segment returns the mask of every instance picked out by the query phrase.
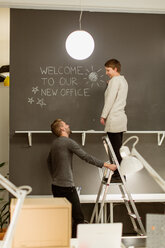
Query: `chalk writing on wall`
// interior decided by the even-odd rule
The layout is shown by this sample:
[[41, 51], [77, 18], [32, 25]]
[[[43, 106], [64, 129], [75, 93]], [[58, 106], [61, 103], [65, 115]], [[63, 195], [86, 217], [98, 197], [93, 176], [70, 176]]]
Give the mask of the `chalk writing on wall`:
[[58, 96], [63, 97], [90, 97], [92, 92], [94, 88], [98, 87], [102, 87], [105, 85], [105, 81], [103, 79], [104, 74], [101, 68], [96, 68], [92, 65], [86, 69], [82, 66], [74, 66], [68, 65], [66, 66], [49, 66], [39, 67], [40, 75], [40, 79], [36, 82], [29, 84], [33, 86], [31, 86], [30, 93], [27, 100], [30, 105], [36, 104], [42, 108], [47, 106], [48, 102], [47, 99], [52, 97], [53, 98]]

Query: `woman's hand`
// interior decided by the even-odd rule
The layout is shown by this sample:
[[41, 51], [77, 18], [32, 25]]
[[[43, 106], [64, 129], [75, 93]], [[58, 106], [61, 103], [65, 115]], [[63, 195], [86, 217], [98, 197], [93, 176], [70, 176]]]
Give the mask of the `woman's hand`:
[[103, 125], [105, 125], [105, 120], [102, 116], [100, 119], [100, 123]]

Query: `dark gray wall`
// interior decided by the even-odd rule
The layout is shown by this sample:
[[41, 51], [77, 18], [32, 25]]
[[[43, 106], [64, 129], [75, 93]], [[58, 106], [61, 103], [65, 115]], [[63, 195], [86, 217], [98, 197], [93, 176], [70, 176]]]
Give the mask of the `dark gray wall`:
[[[164, 48], [165, 38], [165, 15], [147, 14], [97, 13], [84, 12], [82, 19], [82, 28], [90, 32], [94, 38], [95, 42], [95, 49], [90, 58], [82, 61], [73, 60], [66, 52], [65, 47], [65, 42], [67, 37], [70, 33], [78, 28], [79, 12], [65, 11], [35, 10], [23, 10], [11, 9], [11, 55], [10, 59], [11, 67], [11, 129], [18, 130], [48, 130], [51, 122], [54, 118], [59, 117], [64, 118], [71, 125], [73, 130], [85, 130], [89, 129], [102, 130], [102, 126], [99, 122], [100, 113], [103, 105], [103, 95], [106, 85], [106, 80], [104, 68], [104, 64], [107, 59], [114, 57], [120, 60], [122, 65], [122, 74], [124, 74], [129, 84], [129, 91], [126, 111], [129, 119], [128, 126], [128, 130], [164, 130], [165, 114], [165, 100], [164, 96], [165, 88], [165, 75], [164, 71], [165, 59], [165, 52]], [[92, 78], [92, 72], [97, 74], [96, 78]]]
[[[11, 49], [10, 53], [11, 57], [10, 118], [10, 179], [17, 185], [27, 184], [32, 186], [33, 190], [32, 194], [51, 194], [50, 188], [51, 180], [47, 170], [46, 160], [53, 137], [49, 134], [33, 134], [33, 146], [29, 149], [26, 134], [14, 134], [15, 130], [49, 130], [51, 122], [57, 118], [62, 118], [71, 125], [72, 130], [104, 130], [98, 122], [103, 104], [103, 96], [106, 85], [106, 80], [104, 69], [104, 62], [108, 59], [114, 57], [120, 60], [123, 66], [122, 71], [128, 81], [129, 87], [128, 101], [127, 105], [128, 125], [128, 130], [164, 130], [165, 114], [164, 104], [165, 80], [164, 68], [165, 56], [164, 46], [165, 42], [165, 15], [139, 14], [97, 13], [83, 12], [82, 27], [93, 35], [96, 43], [95, 50], [91, 57], [83, 61], [78, 61], [71, 59], [65, 50], [65, 41], [68, 34], [78, 28], [79, 12], [36, 10], [23, 10], [11, 9]], [[88, 194], [96, 193], [100, 182], [98, 169], [74, 157], [74, 173], [76, 185], [82, 186], [82, 194]], [[161, 148], [157, 146], [157, 135], [139, 135], [140, 139], [138, 146], [139, 150], [160, 174], [165, 178], [164, 166], [164, 142]], [[127, 180], [133, 193], [148, 192], [161, 192], [161, 190], [143, 170], [133, 178]], [[101, 135], [88, 134], [86, 142], [85, 150], [103, 160], [107, 159], [101, 139]], [[72, 134], [72, 138], [81, 144], [81, 134]], [[92, 81], [89, 76], [91, 72], [96, 72], [98, 77], [97, 81]], [[50, 72], [42, 73], [49, 66], [54, 69], [54, 73]], [[65, 94], [69, 91], [69, 96]]]
[[[11, 139], [10, 150], [10, 179], [17, 185], [24, 185], [26, 184], [31, 185], [33, 189], [32, 194], [41, 194], [45, 195], [47, 194], [51, 194], [50, 184], [51, 186], [51, 179], [47, 169], [46, 160], [50, 147], [52, 141], [53, 135], [49, 134], [33, 134], [33, 146], [29, 148], [27, 140], [27, 135], [23, 134], [17, 134]], [[150, 135], [146, 134], [144, 135], [138, 135], [140, 140], [137, 145], [137, 149], [140, 153], [161, 176], [165, 180], [164, 158], [165, 159], [164, 151], [165, 147], [165, 143], [164, 142], [160, 148], [157, 144], [157, 134]], [[97, 193], [100, 185], [100, 181], [99, 172], [97, 168], [82, 161], [77, 157], [75, 155], [73, 168], [74, 174], [75, 184], [82, 187], [81, 194], [92, 194]], [[130, 177], [127, 178], [127, 182], [130, 190], [133, 193], [162, 193], [161, 189], [154, 181], [144, 169], [143, 170]], [[102, 144], [102, 135], [89, 134], [86, 139], [86, 143], [84, 147], [85, 150], [95, 156], [107, 162], [108, 159]], [[72, 134], [71, 137], [81, 145], [81, 134]], [[119, 193], [118, 189], [113, 186], [110, 189], [111, 193]], [[124, 139], [128, 138], [131, 135], [125, 134]]]

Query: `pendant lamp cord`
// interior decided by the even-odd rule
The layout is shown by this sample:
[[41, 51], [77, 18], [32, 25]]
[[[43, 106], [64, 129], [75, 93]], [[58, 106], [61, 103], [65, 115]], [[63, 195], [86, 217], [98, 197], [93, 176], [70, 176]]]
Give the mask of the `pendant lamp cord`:
[[83, 11], [81, 10], [79, 18], [79, 28], [81, 31], [81, 23], [82, 15]]

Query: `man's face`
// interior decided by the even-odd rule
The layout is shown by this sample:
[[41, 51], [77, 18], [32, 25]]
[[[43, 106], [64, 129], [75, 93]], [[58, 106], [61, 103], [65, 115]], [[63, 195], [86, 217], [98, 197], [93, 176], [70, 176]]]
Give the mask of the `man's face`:
[[62, 129], [69, 135], [71, 131], [70, 132], [70, 128], [68, 124], [67, 124], [63, 121], [61, 122], [62, 126]]
[[117, 71], [117, 68], [112, 69], [111, 67], [105, 67], [106, 75], [110, 77], [111, 78], [114, 76]]

